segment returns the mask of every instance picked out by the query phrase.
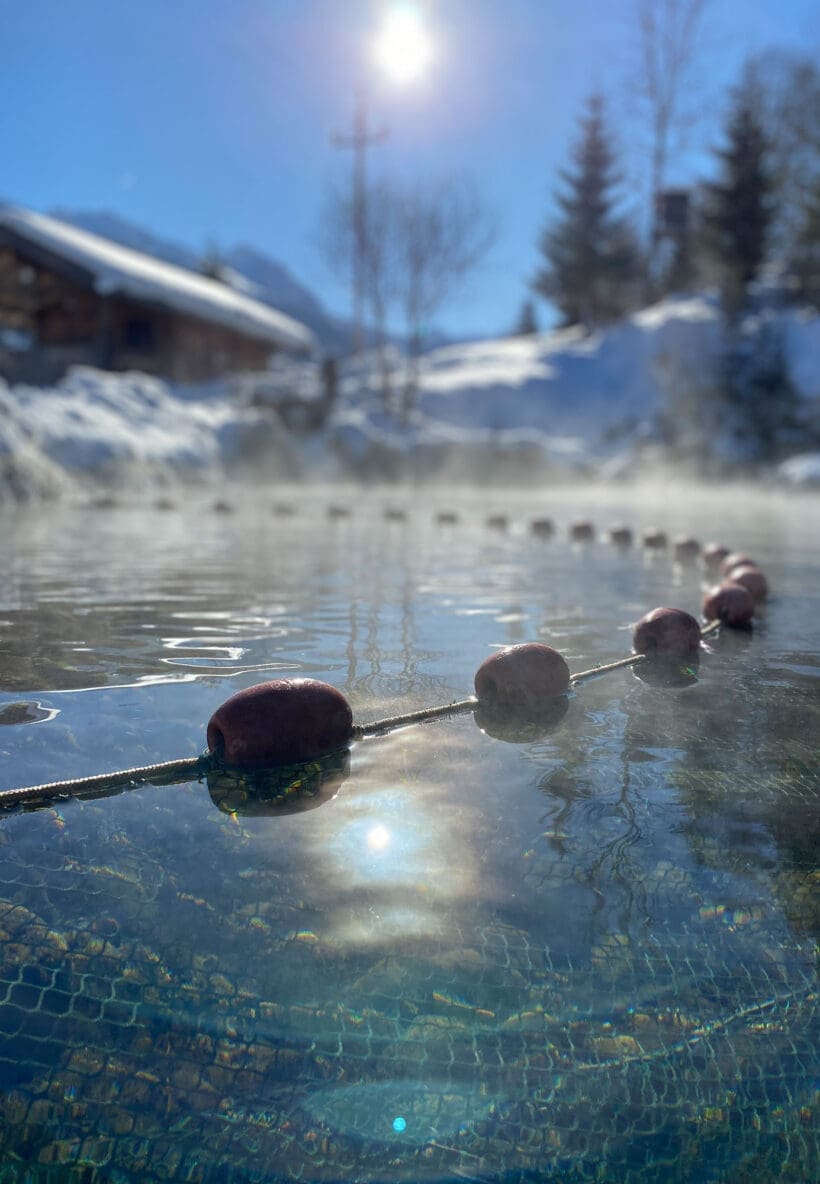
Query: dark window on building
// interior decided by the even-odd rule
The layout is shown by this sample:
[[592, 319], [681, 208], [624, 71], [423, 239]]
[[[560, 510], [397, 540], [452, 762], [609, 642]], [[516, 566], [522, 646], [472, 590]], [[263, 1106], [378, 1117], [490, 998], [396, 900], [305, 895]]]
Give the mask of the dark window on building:
[[125, 321], [123, 334], [125, 347], [133, 350], [146, 351], [153, 349], [156, 343], [156, 326], [154, 321], [146, 318], [130, 318]]

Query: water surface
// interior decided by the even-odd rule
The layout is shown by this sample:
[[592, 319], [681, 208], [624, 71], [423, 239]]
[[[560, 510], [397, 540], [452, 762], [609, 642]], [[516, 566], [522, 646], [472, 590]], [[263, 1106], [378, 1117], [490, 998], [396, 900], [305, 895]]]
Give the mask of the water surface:
[[[273, 498], [242, 502], [231, 515], [192, 500], [171, 511], [72, 507], [3, 511], [0, 574], [0, 740], [3, 786], [23, 785], [199, 753], [210, 713], [233, 691], [279, 674], [325, 678], [347, 694], [359, 722], [465, 696], [477, 665], [497, 646], [537, 638], [559, 648], [575, 672], [627, 654], [632, 621], [660, 603], [698, 611], [703, 573], [658, 556], [567, 542], [568, 521], [588, 511], [602, 531], [616, 519], [720, 538], [755, 555], [775, 589], [751, 634], [721, 635], [703, 653], [696, 681], [681, 690], [651, 685], [627, 669], [582, 685], [550, 729], [515, 735], [467, 715], [357, 743], [348, 755], [300, 771], [306, 809], [284, 813], [237, 778], [137, 790], [0, 818], [0, 1180], [725, 1181], [812, 1180], [818, 1168], [816, 1039], [818, 632], [820, 605], [815, 504], [798, 498], [671, 496], [604, 504], [570, 495], [495, 498], [349, 496], [350, 518], [328, 518], [329, 494], [295, 495], [293, 517], [272, 514]], [[552, 513], [559, 530], [550, 542], [529, 535], [529, 518]], [[458, 524], [437, 526], [434, 512], [455, 504]], [[491, 509], [509, 514], [507, 531], [485, 527]], [[405, 521], [384, 521], [386, 504], [405, 507]]]

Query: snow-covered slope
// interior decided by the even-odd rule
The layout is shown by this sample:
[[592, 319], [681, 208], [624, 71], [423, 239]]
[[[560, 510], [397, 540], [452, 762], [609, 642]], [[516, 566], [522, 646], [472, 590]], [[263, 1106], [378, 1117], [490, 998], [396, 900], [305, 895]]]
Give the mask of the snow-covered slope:
[[[0, 386], [0, 495], [49, 491], [88, 475], [127, 484], [223, 474], [226, 466], [257, 461], [256, 473], [274, 480], [302, 476], [322, 481], [349, 475], [392, 478], [405, 474], [527, 481], [568, 474], [616, 476], [650, 464], [665, 464], [663, 421], [685, 411], [688, 383], [702, 401], [693, 403], [695, 423], [703, 429], [700, 446], [711, 451], [731, 472], [732, 447], [714, 427], [708, 378], [726, 347], [718, 308], [709, 298], [666, 300], [600, 333], [587, 336], [576, 330], [439, 348], [421, 359], [419, 390], [411, 406], [402, 407], [403, 359], [392, 354], [393, 399], [386, 406], [376, 357], [362, 357], [340, 369], [337, 397], [322, 429], [306, 435], [297, 425], [315, 421], [325, 393], [318, 363], [280, 358], [275, 372], [197, 389], [175, 389], [152, 377], [76, 369], [54, 389]], [[780, 470], [785, 482], [817, 481], [820, 461], [811, 451], [811, 430], [820, 433], [820, 316], [789, 310], [777, 319], [806, 432]], [[302, 417], [289, 413], [300, 399], [313, 410]], [[293, 431], [284, 429], [280, 415], [287, 415]]]
[[[669, 299], [591, 336], [578, 329], [446, 347], [431, 352], [421, 360], [418, 393], [401, 415], [402, 363], [395, 363], [393, 412], [384, 405], [375, 360], [347, 372], [332, 426], [338, 449], [355, 464], [365, 466], [371, 457], [417, 457], [428, 469], [449, 454], [473, 452], [483, 465], [504, 454], [517, 457], [532, 469], [624, 472], [653, 453], [662, 459], [669, 442], [674, 439], [678, 457], [709, 460], [713, 472], [748, 462], [748, 452], [716, 401], [728, 346], [717, 301], [706, 296]], [[820, 317], [792, 309], [773, 316], [771, 322], [782, 336], [791, 380], [798, 397], [800, 422], [820, 428]]]
[[[367, 373], [349, 373], [343, 388], [346, 396], [335, 417], [335, 427], [349, 445], [363, 451], [354, 439], [357, 432], [391, 447], [426, 448], [441, 445], [518, 445], [542, 451], [544, 458], [584, 464], [610, 456], [620, 445], [651, 434], [663, 397], [664, 372], [671, 358], [695, 356], [704, 364], [719, 350], [721, 337], [717, 312], [707, 299], [668, 301], [604, 331], [589, 335], [578, 329], [444, 347], [422, 358], [419, 388], [407, 423], [385, 412], [374, 364]], [[396, 386], [402, 383], [399, 365]]]

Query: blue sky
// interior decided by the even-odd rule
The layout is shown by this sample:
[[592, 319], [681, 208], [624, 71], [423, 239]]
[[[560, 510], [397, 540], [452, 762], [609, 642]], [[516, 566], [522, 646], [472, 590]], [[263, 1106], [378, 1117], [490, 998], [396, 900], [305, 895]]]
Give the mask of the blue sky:
[[[329, 275], [318, 248], [321, 205], [328, 185], [347, 183], [351, 157], [331, 147], [331, 133], [349, 129], [355, 86], [366, 70], [366, 44], [388, 4], [381, 0], [89, 0], [0, 0], [2, 42], [0, 150], [0, 192], [5, 198], [45, 212], [55, 207], [111, 210], [159, 234], [198, 248], [247, 241], [281, 260], [335, 312], [349, 311], [346, 283]], [[627, 82], [636, 45], [633, 0], [426, 0], [421, 6], [439, 53], [424, 82], [401, 89], [371, 77], [372, 122], [389, 127], [389, 139], [368, 156], [372, 175], [426, 176], [465, 175], [479, 188], [499, 227], [495, 246], [482, 269], [437, 320], [452, 334], [496, 334], [513, 325], [537, 261], [535, 241], [550, 208], [558, 168], [565, 164], [581, 104], [593, 88], [603, 88], [623, 147], [631, 197], [637, 204], [643, 177]], [[707, 9], [695, 102], [702, 117], [672, 180], [684, 182], [709, 167], [703, 148], [718, 141], [724, 95], [746, 56], [772, 44], [820, 54], [820, 8], [816, 0], [711, 0]]]

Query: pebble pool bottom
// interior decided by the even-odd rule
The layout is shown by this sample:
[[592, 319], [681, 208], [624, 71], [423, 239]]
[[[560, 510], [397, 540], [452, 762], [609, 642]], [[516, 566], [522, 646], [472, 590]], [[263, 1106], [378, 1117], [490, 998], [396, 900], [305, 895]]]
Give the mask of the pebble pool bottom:
[[[765, 498], [723, 523], [695, 496], [690, 503], [583, 507], [602, 529], [618, 515], [639, 530], [652, 521], [750, 550], [774, 587], [752, 634], [725, 632], [705, 646], [696, 682], [679, 690], [651, 685], [627, 668], [578, 687], [563, 718], [498, 739], [465, 716], [397, 731], [296, 771], [305, 788], [282, 812], [267, 782], [230, 774], [0, 816], [0, 1182], [555, 1181], [805, 1184], [819, 1175], [816, 940], [818, 928], [818, 561], [810, 500]], [[0, 743], [4, 787], [197, 754], [209, 714], [231, 693], [266, 677], [319, 677], [344, 691], [359, 722], [468, 695], [475, 669], [496, 646], [538, 639], [560, 650], [574, 672], [627, 654], [630, 623], [658, 604], [698, 611], [703, 570], [565, 537], [578, 503], [499, 497], [511, 528], [493, 533], [482, 524], [488, 502], [459, 502], [460, 524], [436, 526], [432, 499], [407, 506], [407, 521], [384, 522], [381, 499], [359, 505], [348, 521], [329, 521], [319, 495], [284, 522], [262, 505], [226, 521], [185, 503], [179, 511], [5, 510], [0, 557]], [[554, 540], [533, 540], [526, 518], [550, 511], [557, 520]]]

